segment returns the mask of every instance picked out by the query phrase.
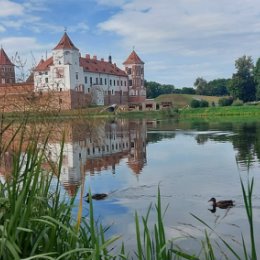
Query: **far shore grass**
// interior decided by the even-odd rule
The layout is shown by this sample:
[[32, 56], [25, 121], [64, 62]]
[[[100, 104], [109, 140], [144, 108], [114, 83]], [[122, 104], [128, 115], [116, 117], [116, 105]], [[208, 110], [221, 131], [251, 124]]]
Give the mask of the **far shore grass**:
[[104, 109], [99, 107], [91, 108], [79, 109], [63, 111], [36, 111], [16, 112], [12, 112], [1, 114], [6, 119], [15, 120], [19, 120], [25, 117], [29, 118], [29, 119], [38, 121], [45, 120], [65, 120], [83, 118], [81, 119], [102, 118], [123, 118], [136, 119], [143, 118], [152, 119], [171, 118], [175, 118], [180, 120], [195, 119], [204, 119], [236, 117], [247, 117], [260, 118], [260, 106], [246, 105], [242, 106], [234, 106], [216, 107], [194, 108], [185, 108], [181, 109], [171, 108], [162, 110], [150, 111], [141, 111], [107, 112], [103, 112]]

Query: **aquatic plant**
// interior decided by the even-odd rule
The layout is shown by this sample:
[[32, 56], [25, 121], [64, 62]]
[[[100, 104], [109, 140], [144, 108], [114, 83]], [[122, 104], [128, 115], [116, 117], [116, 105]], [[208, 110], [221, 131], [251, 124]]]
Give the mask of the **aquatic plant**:
[[[90, 203], [89, 220], [81, 218], [80, 222], [75, 220], [72, 215], [75, 197], [67, 201], [61, 195], [59, 176], [61, 171], [62, 159], [62, 150], [58, 164], [54, 165], [45, 154], [48, 138], [39, 146], [40, 141], [39, 136], [34, 136], [24, 152], [24, 132], [22, 131], [17, 149], [13, 154], [12, 170], [10, 175], [10, 179], [0, 184], [0, 259], [6, 260], [31, 259], [101, 259], [99, 258], [108, 259], [108, 247], [119, 237], [113, 237], [105, 240], [105, 229], [101, 226], [95, 224], [92, 203]], [[53, 185], [54, 176], [56, 180], [56, 185]]]

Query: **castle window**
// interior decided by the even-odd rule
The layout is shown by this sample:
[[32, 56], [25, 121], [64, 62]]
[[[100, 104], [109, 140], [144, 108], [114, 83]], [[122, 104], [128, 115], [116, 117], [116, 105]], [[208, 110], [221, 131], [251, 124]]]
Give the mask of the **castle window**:
[[129, 80], [129, 86], [132, 86], [132, 80]]
[[112, 80], [110, 78], [110, 85], [112, 85]]
[[100, 79], [100, 85], [102, 85], [103, 84], [102, 79], [101, 77]]
[[126, 82], [125, 80], [124, 85], [127, 86], [127, 81]]
[[121, 86], [123, 86], [123, 83], [121, 79]]
[[90, 85], [92, 85], [92, 77], [90, 77]]
[[112, 88], [112, 96], [114, 94], [114, 90]]
[[45, 78], [45, 83], [48, 83], [48, 78]]
[[131, 68], [127, 68], [127, 74], [130, 75], [132, 73]]
[[117, 80], [117, 86], [119, 86], [119, 80]]
[[114, 86], [116, 86], [116, 81], [114, 79]]
[[107, 85], [107, 79], [105, 77], [105, 85]]
[[98, 84], [98, 78], [96, 78], [96, 84]]
[[86, 75], [85, 77], [85, 84], [89, 83], [88, 82], [88, 79]]
[[78, 80], [78, 72], [76, 72], [76, 80]]

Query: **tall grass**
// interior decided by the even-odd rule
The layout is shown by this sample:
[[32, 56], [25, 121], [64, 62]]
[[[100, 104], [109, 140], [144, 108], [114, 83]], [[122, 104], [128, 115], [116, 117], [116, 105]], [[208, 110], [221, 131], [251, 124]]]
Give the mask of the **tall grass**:
[[[45, 154], [45, 150], [48, 140], [48, 136], [43, 142], [40, 149], [37, 142], [40, 142], [39, 137], [32, 140], [28, 145], [25, 151], [23, 147], [24, 141], [24, 134], [22, 134], [18, 148], [13, 157], [11, 179], [5, 182], [0, 184], [0, 259], [4, 260], [33, 259], [102, 259], [111, 259], [106, 249], [114, 242], [117, 237], [105, 239], [104, 231], [102, 227], [98, 228], [94, 220], [93, 213], [93, 208], [90, 208], [90, 220], [83, 219], [80, 223], [73, 219], [72, 212], [74, 205], [74, 197], [67, 203], [61, 195], [59, 177], [62, 161], [62, 155], [56, 168], [53, 163], [49, 162]], [[57, 176], [57, 185], [53, 186], [54, 171]]]

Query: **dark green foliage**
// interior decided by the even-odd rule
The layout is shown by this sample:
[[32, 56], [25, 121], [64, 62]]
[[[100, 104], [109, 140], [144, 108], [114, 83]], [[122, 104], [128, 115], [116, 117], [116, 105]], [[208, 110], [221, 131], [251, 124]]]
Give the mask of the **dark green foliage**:
[[256, 92], [255, 83], [253, 75], [253, 69], [254, 67], [253, 62], [251, 57], [249, 55], [248, 57], [244, 55], [236, 60], [235, 62], [235, 66], [237, 70], [237, 71], [232, 77], [232, 82], [229, 89], [230, 93], [233, 97], [233, 98], [242, 100], [244, 102], [252, 101], [255, 100], [255, 96]]
[[145, 86], [147, 89], [147, 98], [155, 98], [159, 96], [159, 95], [166, 94], [170, 94], [175, 93], [175, 87], [172, 85], [163, 85], [159, 83], [155, 82], [151, 82], [145, 81]]
[[229, 98], [220, 98], [218, 104], [219, 102], [219, 106], [228, 106], [232, 105], [233, 101], [233, 98], [231, 97], [227, 97]]
[[198, 78], [197, 78], [194, 84], [194, 85], [196, 88], [196, 94], [200, 95], [215, 96], [223, 96], [228, 95], [228, 87], [231, 83], [231, 79], [216, 79], [208, 82], [204, 79], [200, 77]]
[[201, 77], [199, 77], [195, 80], [194, 85], [195, 89], [196, 87], [196, 94], [201, 95], [207, 95], [207, 81]]
[[256, 91], [256, 100], [260, 100], [260, 58], [259, 58], [256, 63], [254, 70], [254, 76]]
[[214, 79], [216, 80], [209, 81], [207, 84], [208, 91], [207, 91], [210, 96], [225, 96], [229, 94], [228, 89], [228, 87], [231, 83], [231, 79]]
[[204, 100], [201, 100], [200, 103], [200, 107], [208, 107], [209, 105], [208, 101]]
[[184, 88], [180, 89], [180, 94], [196, 94], [196, 90], [194, 88], [188, 87], [182, 87]]
[[190, 104], [190, 105], [192, 108], [196, 108], [200, 107], [200, 101], [198, 100], [193, 99]]
[[193, 108], [204, 107], [208, 107], [209, 105], [208, 101], [204, 100], [199, 100], [193, 99], [190, 104], [191, 107]]

